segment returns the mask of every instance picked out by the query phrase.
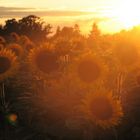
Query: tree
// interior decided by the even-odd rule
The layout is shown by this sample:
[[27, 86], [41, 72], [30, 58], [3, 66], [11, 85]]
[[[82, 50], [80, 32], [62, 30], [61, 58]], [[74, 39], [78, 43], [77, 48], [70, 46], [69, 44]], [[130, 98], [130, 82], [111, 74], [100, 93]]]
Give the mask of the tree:
[[0, 23], [0, 35], [4, 34], [3, 33], [3, 27]]
[[51, 33], [51, 28], [50, 24], [46, 25], [44, 25], [44, 22], [40, 19], [41, 18], [34, 15], [30, 15], [30, 16], [25, 17], [20, 20], [19, 19], [20, 34], [22, 34], [26, 35], [32, 40], [36, 42], [36, 43], [41, 42], [46, 40], [48, 35]]
[[55, 36], [59, 36], [61, 31], [60, 26], [58, 26], [56, 30]]
[[20, 35], [25, 35], [27, 36], [36, 43], [37, 43], [37, 44], [46, 40], [48, 35], [51, 33], [51, 28], [52, 28], [50, 24], [48, 24], [46, 25], [41, 19], [41, 18], [34, 15], [30, 15], [26, 17], [25, 17], [20, 20], [16, 21], [16, 19], [11, 19], [6, 21], [4, 26], [3, 29], [4, 36], [6, 36], [13, 32], [15, 32]]
[[95, 23], [93, 23], [92, 28], [92, 30], [91, 30], [87, 40], [88, 40], [88, 45], [90, 48], [99, 49], [99, 45], [101, 36], [101, 33], [99, 29], [98, 28], [97, 24]]
[[57, 27], [56, 32], [52, 38], [53, 39], [57, 38], [58, 37], [66, 38], [67, 39], [71, 39], [75, 38], [82, 37], [82, 35], [80, 33], [79, 25], [77, 24], [75, 24], [74, 27], [72, 27], [64, 26], [61, 30], [59, 26]]
[[99, 29], [98, 28], [97, 24], [95, 23], [93, 23], [92, 27], [92, 31], [91, 29], [89, 36], [89, 39], [94, 40], [96, 40], [100, 37], [101, 33]]
[[80, 29], [78, 24], [75, 24], [74, 26], [74, 30], [75, 36], [79, 36], [80, 34]]
[[4, 24], [3, 30], [4, 36], [5, 36], [13, 32], [19, 32], [19, 28], [17, 20], [13, 18], [14, 19], [10, 19], [5, 21], [5, 26]]

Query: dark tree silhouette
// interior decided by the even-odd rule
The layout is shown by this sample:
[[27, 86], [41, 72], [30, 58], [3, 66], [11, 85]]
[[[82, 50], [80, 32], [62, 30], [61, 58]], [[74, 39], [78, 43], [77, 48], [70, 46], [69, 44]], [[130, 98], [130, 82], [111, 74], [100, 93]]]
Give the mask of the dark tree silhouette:
[[3, 27], [0, 23], [0, 35], [1, 35], [3, 31]]
[[14, 32], [20, 35], [25, 35], [27, 36], [36, 43], [37, 43], [37, 44], [41, 42], [46, 41], [46, 40], [48, 36], [51, 32], [51, 28], [52, 28], [50, 24], [48, 24], [46, 25], [41, 19], [41, 18], [34, 15], [30, 15], [28, 16], [23, 18], [17, 21], [16, 19], [11, 19], [6, 21], [4, 26], [3, 27], [0, 31], [0, 35], [7, 37], [10, 33]]
[[19, 28], [18, 23], [16, 20], [17, 19], [12, 19], [5, 21], [5, 26], [3, 27], [4, 33], [3, 31], [4, 35], [5, 36], [10, 33], [13, 32], [19, 32]]
[[20, 32], [22, 32], [21, 34], [27, 35], [30, 39], [36, 42], [36, 43], [41, 42], [46, 40], [48, 35], [51, 33], [51, 28], [50, 24], [46, 25], [44, 23], [39, 17], [33, 15], [29, 15], [31, 16], [28, 16], [20, 20], [19, 21]]

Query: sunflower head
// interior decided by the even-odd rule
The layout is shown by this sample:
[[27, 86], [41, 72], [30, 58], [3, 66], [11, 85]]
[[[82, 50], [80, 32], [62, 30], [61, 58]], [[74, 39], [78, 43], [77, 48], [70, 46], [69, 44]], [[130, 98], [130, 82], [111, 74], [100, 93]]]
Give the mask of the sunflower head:
[[111, 93], [107, 93], [102, 91], [98, 91], [95, 93], [91, 94], [87, 94], [85, 98], [83, 100], [83, 106], [82, 104], [81, 109], [84, 114], [85, 118], [97, 125], [103, 128], [109, 128], [118, 125], [119, 122], [121, 117], [123, 116], [122, 108], [119, 100], [118, 100], [114, 98], [113, 97]]
[[14, 53], [15, 53], [16, 56], [21, 57], [23, 56], [24, 51], [22, 47], [18, 44], [14, 43], [12, 43], [8, 45], [7, 48], [9, 49]]
[[100, 76], [101, 72], [100, 66], [99, 65], [97, 61], [96, 63], [96, 60], [90, 58], [86, 58], [82, 60], [81, 60], [78, 66], [77, 73], [78, 71], [78, 75], [80, 79], [88, 83], [90, 83], [96, 80]]
[[107, 69], [106, 68], [102, 61], [97, 57], [96, 56], [91, 54], [86, 54], [88, 55], [85, 55], [76, 59], [75, 63], [72, 64], [70, 69], [72, 70], [72, 73], [74, 73], [76, 78], [77, 78], [78, 81], [84, 84], [88, 85], [92, 85], [96, 82], [101, 80], [99, 79], [102, 79], [105, 74]]
[[2, 49], [1, 51], [0, 49], [0, 81], [1, 81], [13, 75], [17, 69], [18, 67], [17, 57], [12, 53], [12, 51], [6, 49]]
[[48, 47], [46, 45], [45, 47], [43, 46], [41, 47], [32, 49], [29, 54], [29, 61], [32, 67], [32, 69], [33, 67], [35, 71], [40, 73], [41, 74], [50, 74], [54, 72], [57, 72], [58, 68], [59, 70], [58, 56], [55, 52]]

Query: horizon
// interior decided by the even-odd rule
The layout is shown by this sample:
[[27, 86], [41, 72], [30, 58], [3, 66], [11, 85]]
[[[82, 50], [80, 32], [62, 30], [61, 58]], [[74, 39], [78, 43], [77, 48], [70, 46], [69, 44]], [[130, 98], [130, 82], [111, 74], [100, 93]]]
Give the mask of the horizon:
[[[92, 27], [92, 25], [95, 21], [97, 23], [102, 33], [115, 33], [120, 31], [124, 29], [128, 29], [132, 28], [132, 27], [140, 24], [140, 18], [139, 11], [140, 11], [138, 6], [139, 2], [138, 0], [134, 0], [133, 3], [126, 0], [120, 1], [122, 0], [94, 0], [96, 1], [89, 0], [81, 2], [79, 0], [77, 1], [60, 0], [59, 2], [47, 0], [33, 1], [21, 0], [19, 1], [15, 0], [11, 0], [11, 3], [7, 0], [0, 0], [0, 24], [4, 24], [5, 20], [13, 18], [18, 19], [22, 18], [29, 15], [35, 15], [41, 17], [45, 22], [50, 24], [56, 29], [57, 26], [63, 27], [64, 26], [74, 26], [74, 24], [78, 24], [80, 27], [82, 33], [84, 34], [88, 34]], [[134, 6], [136, 10], [131, 11], [130, 9]]]

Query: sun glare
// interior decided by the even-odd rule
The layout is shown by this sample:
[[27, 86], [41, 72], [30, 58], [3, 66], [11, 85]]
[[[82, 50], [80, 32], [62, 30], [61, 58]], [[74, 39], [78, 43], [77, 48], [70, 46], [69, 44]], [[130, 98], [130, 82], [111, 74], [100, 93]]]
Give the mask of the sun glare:
[[110, 15], [118, 20], [124, 27], [125, 28], [129, 28], [136, 25], [140, 24], [140, 7], [139, 9], [140, 2], [139, 0], [127, 1], [129, 0], [124, 0], [120, 2], [120, 4], [115, 7], [110, 13]]

